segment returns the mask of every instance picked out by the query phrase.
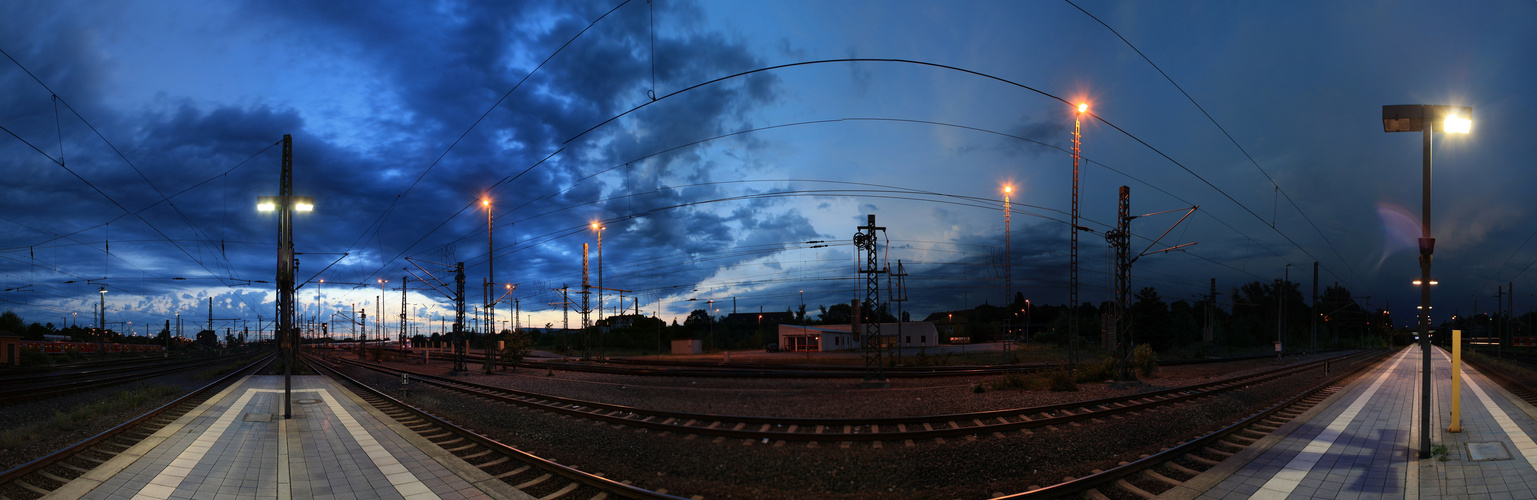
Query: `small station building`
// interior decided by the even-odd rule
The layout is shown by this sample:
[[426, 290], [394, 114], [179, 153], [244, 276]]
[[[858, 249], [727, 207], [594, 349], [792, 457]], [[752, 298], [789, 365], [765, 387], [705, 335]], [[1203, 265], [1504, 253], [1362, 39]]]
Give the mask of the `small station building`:
[[[816, 352], [858, 349], [862, 348], [858, 338], [853, 332], [853, 325], [814, 325], [808, 326], [779, 324], [779, 348], [784, 351], [801, 352], [811, 351]], [[934, 347], [939, 345], [937, 330], [932, 322], [903, 322], [901, 326], [901, 334], [899, 338], [897, 323], [882, 323], [880, 327], [881, 335], [879, 344], [883, 347]]]

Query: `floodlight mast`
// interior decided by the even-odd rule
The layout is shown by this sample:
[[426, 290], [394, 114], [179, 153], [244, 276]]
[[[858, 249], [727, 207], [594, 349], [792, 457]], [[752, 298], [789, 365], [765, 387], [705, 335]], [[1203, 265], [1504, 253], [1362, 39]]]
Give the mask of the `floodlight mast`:
[[[1432, 257], [1435, 241], [1431, 232], [1432, 146], [1432, 135], [1435, 128], [1448, 133], [1470, 133], [1472, 108], [1461, 106], [1432, 105], [1384, 105], [1382, 113], [1384, 132], [1422, 132], [1422, 236], [1419, 240], [1421, 283], [1430, 283]], [[1418, 328], [1422, 359], [1422, 396], [1420, 416], [1419, 458], [1430, 458], [1429, 412], [1432, 372], [1431, 354], [1429, 336], [1430, 286], [1420, 286], [1421, 305], [1418, 314]]]

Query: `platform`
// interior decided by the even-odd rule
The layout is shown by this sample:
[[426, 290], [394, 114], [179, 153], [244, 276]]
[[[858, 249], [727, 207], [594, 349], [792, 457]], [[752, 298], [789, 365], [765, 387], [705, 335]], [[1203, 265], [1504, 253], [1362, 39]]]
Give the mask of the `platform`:
[[279, 376], [250, 376], [241, 380], [130, 449], [49, 495], [45, 498], [117, 500], [138, 499], [473, 499], [525, 499], [530, 497], [493, 478], [410, 431], [322, 376], [293, 376], [292, 419], [283, 419], [283, 378]]
[[1418, 346], [1397, 351], [1386, 361], [1304, 414], [1212, 469], [1159, 497], [1175, 499], [1321, 499], [1537, 499], [1537, 445], [1530, 437], [1537, 433], [1537, 411], [1464, 363], [1461, 396], [1461, 433], [1447, 433], [1450, 416], [1451, 378], [1450, 356], [1443, 350], [1434, 350], [1431, 443], [1447, 447], [1446, 461], [1418, 458], [1422, 360]]

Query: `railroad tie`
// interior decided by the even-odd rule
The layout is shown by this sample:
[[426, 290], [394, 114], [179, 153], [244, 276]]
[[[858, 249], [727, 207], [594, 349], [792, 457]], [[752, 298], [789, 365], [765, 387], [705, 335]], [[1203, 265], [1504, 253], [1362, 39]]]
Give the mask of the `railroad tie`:
[[852, 426], [849, 425], [845, 425], [843, 429], [843, 434], [848, 434], [852, 433]]
[[884, 448], [883, 447], [883, 443], [880, 441], [873, 441], [872, 443], [872, 447], [878, 449]]
[[578, 488], [581, 484], [574, 482], [568, 484], [564, 487], [546, 496], [540, 497], [540, 500], [552, 500], [560, 497]]
[[744, 439], [743, 444], [743, 446], [749, 446], [753, 445], [755, 440], [753, 439]]
[[766, 432], [771, 428], [771, 424], [762, 424], [762, 425], [758, 432]]
[[510, 457], [505, 455], [497, 459], [481, 464], [477, 465], [477, 467], [482, 469], [502, 464], [510, 460]]
[[994, 437], [999, 438], [1004, 438], [1005, 436], [1002, 432], [996, 431], [992, 433]]
[[1200, 472], [1194, 470], [1179, 464], [1173, 461], [1164, 463], [1166, 466], [1177, 471], [1191, 476], [1195, 476], [1200, 474]]
[[792, 433], [796, 432], [798, 428], [798, 424], [792, 424], [790, 426], [786, 432], [788, 433]]
[[997, 417], [997, 419], [1001, 424], [1007, 424], [1011, 423], [1006, 419], [1008, 418], [1002, 417]]
[[983, 427], [987, 425], [983, 423], [980, 419], [973, 419], [974, 424], [979, 427]]
[[807, 445], [808, 448], [818, 448], [820, 447], [819, 442], [815, 441], [809, 441]]
[[722, 422], [718, 421], [713, 422], [713, 423], [706, 427], [708, 429], [714, 429], [720, 426]]
[[547, 473], [539, 477], [524, 483], [520, 484], [514, 486], [514, 488], [521, 490], [540, 484], [552, 477], [552, 475]]
[[1210, 446], [1203, 448], [1203, 452], [1204, 451], [1226, 458], [1230, 457], [1234, 455], [1234, 453], [1222, 450]]
[[852, 442], [848, 441], [844, 441], [839, 444], [840, 448], [845, 449], [849, 448], [852, 444]]
[[731, 429], [734, 431], [739, 431], [746, 427], [744, 426], [747, 424], [739, 422]]
[[815, 429], [815, 433], [819, 434], [823, 433], [825, 429], [825, 425], [817, 425]]
[[1140, 488], [1123, 479], [1118, 479], [1115, 484], [1119, 487], [1133, 494], [1145, 499], [1151, 499], [1157, 496]]
[[672, 424], [677, 421], [677, 419], [672, 417], [669, 417], [669, 418], [661, 423], [664, 425], [668, 425]]
[[774, 442], [773, 447], [781, 447], [785, 445], [787, 441], [783, 440], [778, 440]]
[[939, 437], [934, 438], [934, 439], [937, 444], [945, 444], [946, 442], [945, 438]]
[[527, 471], [531, 468], [531, 465], [524, 465], [520, 467], [497, 475], [496, 476], [497, 480], [505, 479], [509, 477], [517, 475]]
[[908, 439], [904, 441], [905, 448], [906, 447], [915, 447], [915, 443], [913, 439]]
[[720, 436], [715, 438], [712, 442], [717, 444], [725, 441], [726, 438], [724, 436]]
[[687, 440], [697, 439], [695, 438], [699, 437], [695, 434], [688, 434], [682, 439]]
[[907, 433], [907, 428], [905, 424], [899, 422], [898, 427], [899, 432], [903, 433]]
[[1149, 469], [1143, 472], [1143, 473], [1147, 478], [1173, 486], [1178, 486], [1182, 484], [1182, 482], [1163, 475], [1152, 469]]

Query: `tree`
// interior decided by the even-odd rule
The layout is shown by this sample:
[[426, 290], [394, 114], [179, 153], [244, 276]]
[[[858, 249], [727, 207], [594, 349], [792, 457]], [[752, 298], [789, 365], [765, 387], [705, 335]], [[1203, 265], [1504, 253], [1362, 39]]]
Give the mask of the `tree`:
[[711, 322], [711, 318], [708, 312], [703, 309], [695, 309], [689, 314], [684, 323], [684, 327], [692, 331], [707, 330]]
[[1130, 307], [1129, 318], [1134, 326], [1135, 340], [1139, 343], [1151, 343], [1155, 349], [1167, 349], [1173, 346], [1174, 342], [1168, 335], [1168, 309], [1154, 287], [1144, 287], [1135, 294], [1135, 301]]
[[852, 306], [847, 303], [838, 303], [829, 307], [823, 306], [819, 306], [820, 312], [818, 322], [824, 324], [848, 324], [852, 323]]
[[505, 330], [502, 335], [504, 342], [504, 347], [501, 352], [501, 362], [504, 370], [510, 365], [515, 372], [518, 365], [531, 352], [533, 345], [532, 337], [525, 331], [514, 332]]
[[[27, 333], [26, 325], [22, 318], [12, 311], [7, 311], [0, 315], [0, 331], [7, 331], [18, 335]], [[29, 339], [31, 340], [41, 340], [40, 339]]]

